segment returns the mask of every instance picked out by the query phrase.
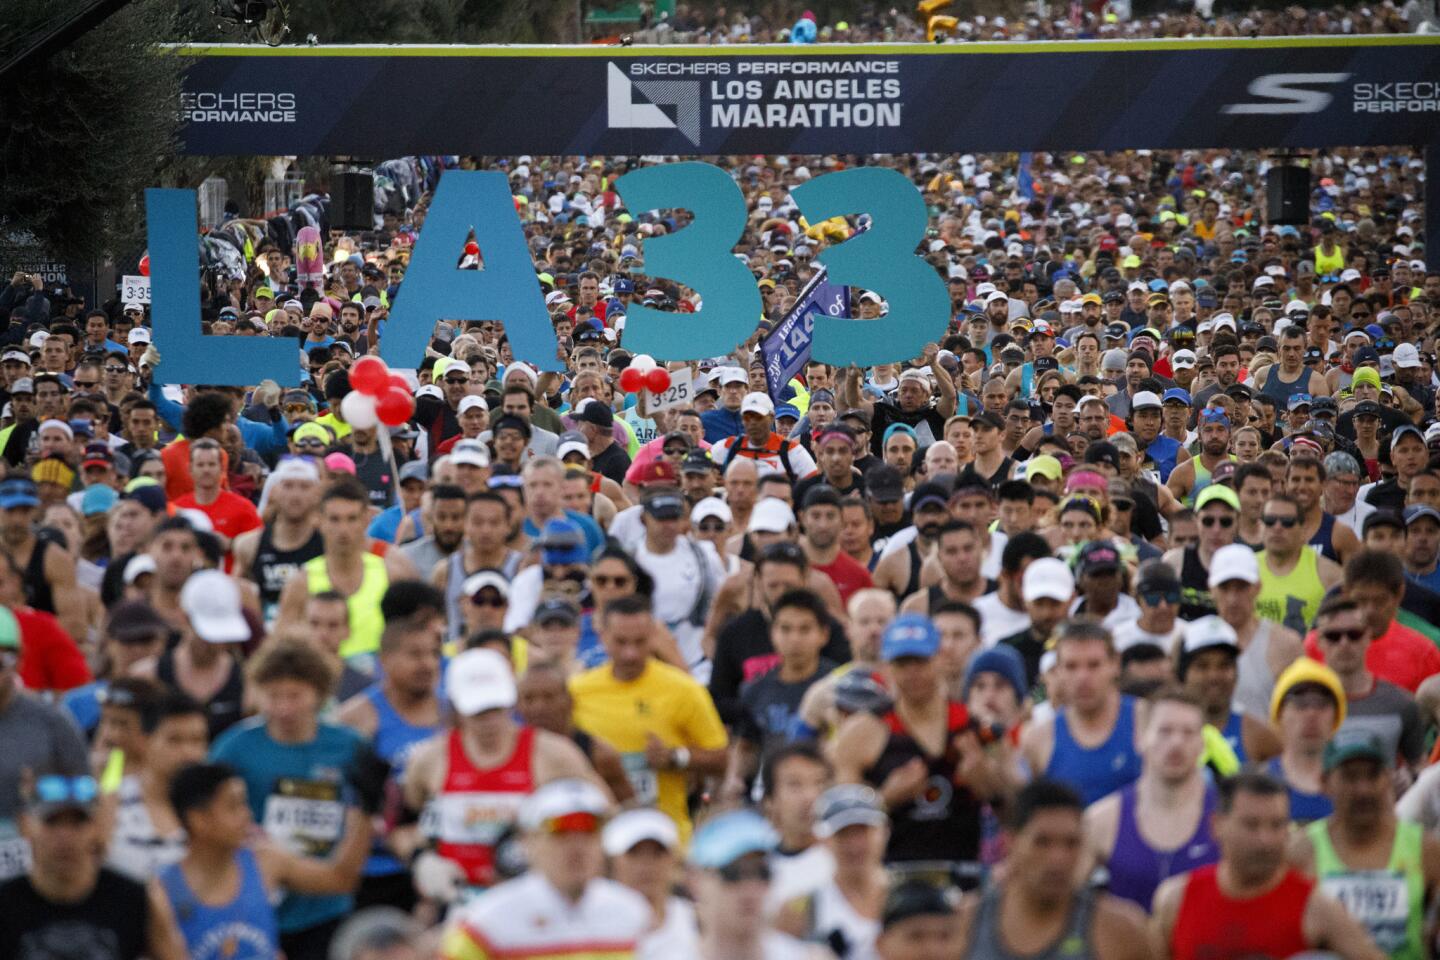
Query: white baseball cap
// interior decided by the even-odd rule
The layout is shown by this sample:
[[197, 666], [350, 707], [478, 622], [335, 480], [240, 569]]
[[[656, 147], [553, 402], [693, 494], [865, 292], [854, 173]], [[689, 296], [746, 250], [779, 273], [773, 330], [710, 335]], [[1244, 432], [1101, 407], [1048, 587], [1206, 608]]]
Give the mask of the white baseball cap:
[[1415, 345], [1410, 343], [1401, 343], [1396, 346], [1392, 355], [1394, 366], [1398, 368], [1415, 368], [1421, 365], [1419, 353]]
[[1185, 626], [1183, 634], [1183, 651], [1187, 654], [1193, 654], [1204, 649], [1220, 646], [1227, 646], [1238, 650], [1238, 638], [1234, 629], [1221, 618], [1215, 615], [1207, 615], [1190, 622]]
[[691, 513], [691, 522], [697, 525], [702, 521], [708, 518], [718, 518], [727, 524], [733, 523], [733, 514], [727, 503], [719, 498], [711, 496], [704, 498], [696, 504]]
[[473, 597], [481, 590], [487, 588], [493, 588], [504, 598], [508, 600], [510, 593], [510, 584], [500, 572], [493, 570], [482, 570], [467, 577], [461, 586], [461, 594], [465, 597]]
[[1062, 602], [1069, 602], [1074, 596], [1075, 584], [1073, 575], [1068, 565], [1062, 560], [1052, 557], [1045, 557], [1034, 560], [1026, 567], [1022, 580], [1022, 599], [1026, 602], [1046, 598]]
[[602, 835], [602, 845], [607, 856], [615, 857], [627, 853], [640, 843], [653, 840], [674, 853], [679, 847], [678, 830], [670, 816], [653, 809], [633, 809], [622, 813], [607, 824]]
[[127, 339], [129, 344], [143, 343], [148, 344], [152, 343], [151, 331], [147, 328], [142, 326], [137, 326], [130, 330]]
[[484, 444], [477, 441], [460, 442], [456, 444], [450, 455], [451, 462], [457, 465], [468, 465], [483, 468], [490, 466], [489, 452]]
[[789, 505], [776, 497], [766, 497], [757, 502], [752, 510], [746, 532], [784, 533], [794, 526], [796, 522], [794, 514]]
[[766, 416], [774, 415], [774, 404], [767, 394], [756, 391], [747, 394], [742, 401], [741, 413], [754, 413]]
[[1207, 586], [1213, 589], [1227, 582], [1238, 580], [1251, 584], [1259, 583], [1260, 575], [1257, 557], [1253, 549], [1243, 544], [1231, 544], [1222, 547], [1215, 552], [1211, 560]]
[[467, 395], [460, 401], [457, 411], [458, 414], [463, 414], [472, 409], [478, 408], [484, 410], [488, 413], [489, 409], [488, 403], [483, 397], [476, 395]]
[[532, 793], [521, 807], [519, 818], [521, 826], [528, 831], [534, 831], [551, 820], [576, 814], [591, 814], [599, 817], [609, 813], [610, 804], [606, 796], [590, 781], [577, 778], [567, 778], [549, 782]]
[[180, 593], [179, 603], [197, 636], [209, 643], [237, 643], [251, 639], [251, 630], [243, 615], [239, 589], [230, 577], [216, 570], [202, 570], [194, 573], [187, 579]]
[[1190, 350], [1179, 350], [1172, 356], [1171, 361], [1172, 367], [1176, 369], [1187, 369], [1195, 367], [1197, 363], [1197, 358], [1194, 352]]
[[1155, 393], [1148, 391], [1142, 391], [1137, 393], [1132, 397], [1131, 404], [1131, 411], [1145, 409], [1159, 409], [1163, 406], [1160, 399]]
[[741, 383], [748, 384], [749, 380], [747, 374], [737, 366], [726, 366], [713, 371], [711, 377], [712, 382], [721, 386], [732, 383]]
[[[457, 712], [468, 717], [493, 709], [507, 709], [514, 706], [517, 696], [512, 666], [506, 658], [494, 650], [479, 648], [464, 651], [450, 661], [445, 678], [446, 694]], [[538, 793], [530, 798], [532, 802], [538, 799]]]

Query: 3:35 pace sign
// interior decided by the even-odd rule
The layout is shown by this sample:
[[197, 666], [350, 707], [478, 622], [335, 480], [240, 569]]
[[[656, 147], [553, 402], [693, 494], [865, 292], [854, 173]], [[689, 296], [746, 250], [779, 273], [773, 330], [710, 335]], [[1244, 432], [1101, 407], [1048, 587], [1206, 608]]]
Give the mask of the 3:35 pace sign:
[[[387, 321], [381, 356], [393, 366], [414, 366], [423, 353], [437, 319], [503, 321], [515, 356], [541, 369], [555, 369], [557, 344], [505, 175], [498, 172], [449, 171], [442, 177], [407, 268], [404, 289]], [[900, 173], [886, 168], [858, 168], [821, 175], [791, 190], [794, 201], [810, 224], [844, 215], [869, 213], [871, 226], [819, 256], [833, 282], [876, 291], [889, 302], [884, 320], [816, 317], [812, 356], [834, 365], [890, 363], [914, 357], [943, 336], [951, 314], [948, 292], [936, 271], [914, 252], [926, 233], [927, 212], [919, 190]], [[625, 347], [666, 360], [691, 360], [727, 354], [753, 333], [763, 309], [754, 276], [732, 252], [747, 223], [747, 206], [738, 185], [719, 167], [697, 161], [642, 168], [618, 178], [614, 187], [631, 212], [682, 208], [693, 212], [693, 221], [676, 233], [645, 240], [645, 273], [693, 288], [703, 302], [694, 314], [668, 313], [634, 304], [627, 313]], [[193, 190], [149, 189], [146, 194], [153, 333], [166, 358], [162, 373], [167, 382], [248, 385], [268, 378], [287, 386], [299, 382], [296, 349], [291, 341], [266, 338], [211, 339], [201, 333], [195, 245], [196, 197]], [[484, 255], [484, 270], [459, 270], [455, 264], [472, 226]]]

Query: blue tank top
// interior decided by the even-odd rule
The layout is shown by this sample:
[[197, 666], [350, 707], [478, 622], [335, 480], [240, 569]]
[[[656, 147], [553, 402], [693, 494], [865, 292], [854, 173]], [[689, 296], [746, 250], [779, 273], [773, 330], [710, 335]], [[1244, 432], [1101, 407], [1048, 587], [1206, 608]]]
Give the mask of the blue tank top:
[[241, 848], [235, 856], [241, 871], [240, 889], [233, 900], [221, 906], [211, 906], [202, 902], [189, 887], [179, 863], [173, 864], [160, 871], [159, 880], [170, 901], [191, 960], [275, 960], [279, 955], [279, 931], [275, 911], [268, 897], [253, 851]]
[[1325, 794], [1300, 791], [1286, 781], [1279, 757], [1277, 757], [1269, 761], [1266, 768], [1268, 772], [1286, 784], [1290, 805], [1290, 818], [1292, 822], [1302, 825], [1330, 816], [1333, 812], [1333, 803]]
[[1122, 694], [1120, 708], [1110, 736], [1101, 744], [1093, 749], [1083, 747], [1074, 740], [1068, 729], [1068, 710], [1063, 708], [1056, 713], [1053, 750], [1045, 772], [1045, 777], [1066, 783], [1080, 792], [1082, 799], [1087, 806], [1136, 780], [1141, 772], [1141, 760], [1135, 748], [1134, 698]]
[[1233, 750], [1238, 761], [1243, 767], [1248, 761], [1248, 757], [1245, 751], [1243, 741], [1243, 718], [1240, 712], [1232, 711], [1221, 734]]
[[[441, 729], [440, 725], [417, 726], [410, 723], [398, 714], [385, 695], [381, 684], [377, 683], [363, 690], [363, 694], [375, 709], [378, 721], [372, 744], [375, 753], [391, 765], [393, 779], [397, 785], [403, 783], [405, 767], [411, 752], [417, 745], [432, 737]], [[377, 839], [363, 870], [364, 876], [386, 876], [403, 872], [406, 867]]]
[[1148, 913], [1151, 908], [1155, 891], [1165, 879], [1217, 861], [1219, 857], [1218, 848], [1210, 834], [1209, 822], [1219, 794], [1213, 785], [1207, 783], [1199, 822], [1190, 838], [1173, 850], [1158, 851], [1150, 847], [1140, 833], [1135, 813], [1137, 791], [1134, 783], [1120, 790], [1120, 814], [1115, 843], [1107, 865], [1109, 876], [1108, 890], [1111, 894], [1134, 902]]
[[1176, 465], [1178, 454], [1181, 449], [1181, 443], [1168, 436], [1160, 435], [1146, 448], [1146, 455], [1155, 463], [1162, 483], [1167, 482], [1170, 475]]
[[1322, 510], [1320, 523], [1314, 536], [1308, 541], [1308, 545], [1317, 549], [1322, 556], [1338, 564], [1340, 559], [1333, 543], [1333, 534], [1335, 522], [1334, 516]]

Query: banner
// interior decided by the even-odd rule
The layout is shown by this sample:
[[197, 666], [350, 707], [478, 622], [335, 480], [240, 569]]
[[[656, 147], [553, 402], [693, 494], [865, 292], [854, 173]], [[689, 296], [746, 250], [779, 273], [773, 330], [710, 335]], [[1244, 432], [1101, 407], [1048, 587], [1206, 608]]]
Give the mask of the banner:
[[848, 317], [850, 312], [850, 296], [848, 287], [828, 282], [826, 269], [821, 268], [801, 291], [793, 307], [761, 342], [769, 395], [776, 403], [780, 402], [781, 393], [792, 378], [801, 372], [811, 356], [815, 315], [819, 311], [833, 317]]
[[[196, 59], [184, 81], [182, 141], [190, 154], [406, 156], [426, 154], [684, 156], [1208, 148], [1318, 148], [1333, 145], [1429, 145], [1440, 134], [1440, 35], [1333, 37], [911, 44], [580, 47], [214, 46], [182, 48]], [[377, 98], [404, 108], [376, 111]]]

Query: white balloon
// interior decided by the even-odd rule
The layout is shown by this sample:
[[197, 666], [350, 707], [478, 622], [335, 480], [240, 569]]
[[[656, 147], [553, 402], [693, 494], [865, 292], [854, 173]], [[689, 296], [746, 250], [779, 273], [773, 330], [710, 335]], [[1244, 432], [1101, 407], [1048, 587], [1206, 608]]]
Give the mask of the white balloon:
[[365, 430], [377, 426], [379, 421], [376, 409], [376, 398], [357, 391], [353, 391], [346, 395], [341, 404], [341, 412], [345, 420], [352, 428]]
[[630, 364], [631, 368], [636, 369], [642, 372], [647, 372], [657, 367], [657, 362], [651, 355], [639, 354], [633, 357]]

